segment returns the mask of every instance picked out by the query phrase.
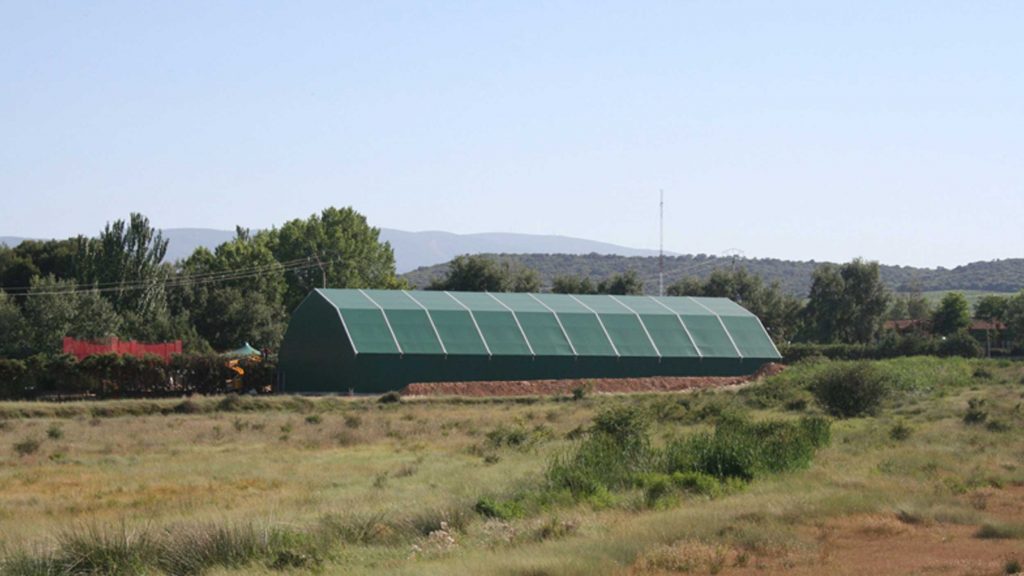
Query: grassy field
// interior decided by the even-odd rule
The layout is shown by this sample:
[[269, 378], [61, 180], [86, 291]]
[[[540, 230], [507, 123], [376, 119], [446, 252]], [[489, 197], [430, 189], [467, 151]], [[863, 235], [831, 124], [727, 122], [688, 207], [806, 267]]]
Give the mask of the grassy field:
[[[808, 362], [745, 388], [712, 392], [492, 400], [429, 399], [382, 403], [374, 399], [265, 397], [57, 404], [0, 402], [0, 574], [122, 573], [289, 574], [775, 574], [861, 573], [1010, 574], [1024, 561], [1024, 364], [916, 358], [872, 363], [861, 371], [845, 363]], [[822, 384], [837, 376], [866, 378], [878, 384], [882, 403], [864, 415], [832, 420], [830, 442], [787, 471], [757, 467], [749, 482], [729, 479], [683, 488], [654, 473], [673, 446], [689, 449], [686, 440], [736, 421], [788, 423], [809, 415], [837, 414], [820, 403]], [[637, 415], [650, 425], [642, 434], [645, 468], [635, 482], [579, 493], [552, 485], [552, 462], [569, 462], [592, 437], [595, 418], [617, 411]]]

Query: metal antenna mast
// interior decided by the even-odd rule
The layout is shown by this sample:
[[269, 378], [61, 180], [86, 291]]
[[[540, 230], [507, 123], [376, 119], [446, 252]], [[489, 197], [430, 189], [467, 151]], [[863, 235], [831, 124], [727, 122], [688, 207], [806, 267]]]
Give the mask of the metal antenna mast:
[[660, 197], [659, 206], [659, 296], [664, 296], [664, 265], [663, 242], [663, 225], [664, 199], [663, 190], [659, 190]]

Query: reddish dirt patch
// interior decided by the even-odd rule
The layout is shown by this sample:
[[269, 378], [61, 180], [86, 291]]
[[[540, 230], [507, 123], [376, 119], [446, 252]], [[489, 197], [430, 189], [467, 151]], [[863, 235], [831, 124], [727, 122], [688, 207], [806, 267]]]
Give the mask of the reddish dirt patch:
[[783, 558], [755, 561], [745, 568], [726, 568], [721, 574], [800, 575], [835, 574], [850, 575], [870, 574], [875, 575], [918, 574], [941, 575], [1001, 575], [1007, 560], [1022, 559], [1024, 544], [1015, 540], [985, 540], [976, 538], [977, 526], [943, 525], [903, 525], [894, 519], [876, 516], [856, 516], [836, 520], [814, 529], [812, 537], [817, 543], [817, 550], [803, 554], [796, 554]]
[[400, 393], [409, 396], [422, 396], [435, 395], [480, 397], [503, 396], [566, 395], [580, 388], [592, 393], [667, 392], [716, 388], [739, 385], [781, 372], [785, 367], [780, 364], [770, 363], [761, 367], [755, 374], [735, 377], [651, 377], [608, 379], [594, 378], [557, 380], [506, 381], [416, 383], [406, 386]]

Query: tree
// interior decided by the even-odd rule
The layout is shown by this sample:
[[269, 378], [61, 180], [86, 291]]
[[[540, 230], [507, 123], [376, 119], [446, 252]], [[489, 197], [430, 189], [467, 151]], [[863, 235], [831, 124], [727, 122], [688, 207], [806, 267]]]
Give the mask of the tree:
[[643, 294], [643, 281], [640, 279], [635, 270], [632, 269], [622, 274], [616, 274], [600, 282], [597, 288], [597, 292], [601, 294], [624, 295], [636, 295]]
[[480, 292], [537, 292], [540, 288], [540, 280], [536, 271], [513, 262], [505, 261], [500, 262], [486, 256], [474, 255], [461, 255], [449, 262], [447, 274], [443, 277], [432, 281], [428, 288], [430, 290], [446, 290]]
[[284, 300], [286, 310], [292, 310], [315, 288], [400, 288], [405, 286], [404, 281], [396, 277], [394, 256], [390, 243], [379, 241], [379, 229], [369, 226], [365, 217], [349, 207], [341, 209], [331, 207], [304, 220], [296, 219], [285, 223], [281, 228], [263, 232], [256, 236], [266, 235], [267, 244], [277, 261], [284, 266], [306, 261], [311, 267], [289, 270], [285, 275], [287, 287]]
[[25, 356], [29, 351], [27, 344], [27, 335], [28, 326], [20, 309], [12, 297], [0, 290], [0, 357], [18, 357]]
[[521, 293], [534, 292], [539, 292], [541, 283], [539, 275], [537, 271], [520, 265], [506, 262], [504, 265], [506, 269], [508, 291]]
[[928, 300], [919, 289], [915, 287], [912, 291], [905, 295], [905, 299], [907, 307], [907, 318], [914, 320], [925, 320], [931, 317], [932, 311], [932, 307]]
[[246, 341], [257, 347], [278, 348], [288, 321], [284, 307], [284, 299], [287, 288], [284, 269], [276, 260], [270, 249], [267, 235], [253, 235], [246, 229], [237, 227], [235, 238], [217, 247], [213, 253], [200, 246], [180, 267], [182, 286], [171, 292], [172, 311], [177, 315], [187, 314], [199, 335], [215, 348], [222, 350], [237, 347]]
[[133, 212], [128, 221], [118, 220], [107, 224], [97, 239], [78, 237], [75, 270], [79, 284], [102, 287], [104, 296], [125, 321], [125, 328], [131, 337], [143, 339], [160, 339], [171, 336], [171, 321], [167, 307], [165, 285], [172, 271], [170, 267], [162, 264], [168, 244], [160, 231], [152, 227], [147, 217]]
[[461, 255], [449, 262], [448, 271], [445, 277], [433, 280], [427, 289], [432, 290], [448, 290], [474, 292], [505, 292], [507, 280], [505, 270], [493, 259], [475, 255]]
[[1009, 336], [1018, 347], [1024, 347], [1024, 289], [1013, 296], [1008, 298], [1006, 304], [1003, 314], [1003, 322], [1006, 324]]
[[820, 342], [868, 343], [876, 337], [889, 302], [888, 293], [881, 281], [878, 263], [856, 259], [848, 263], [838, 266], [827, 264], [818, 267], [814, 272], [809, 300], [805, 310], [807, 336]]
[[62, 348], [62, 339], [66, 336], [94, 340], [116, 335], [121, 325], [121, 319], [111, 305], [96, 290], [79, 291], [72, 280], [58, 280], [52, 276], [34, 278], [23, 309], [27, 326], [26, 339], [31, 350], [38, 353], [58, 353]]
[[776, 341], [784, 342], [793, 337], [799, 326], [802, 304], [797, 298], [783, 293], [778, 281], [766, 286], [761, 277], [750, 273], [745, 268], [731, 269], [716, 269], [705, 282], [688, 278], [675, 283], [668, 288], [668, 294], [676, 296], [694, 296], [730, 298], [760, 318], [766, 329]]
[[916, 320], [926, 320], [931, 318], [932, 314], [931, 305], [920, 290], [915, 288], [910, 292], [894, 295], [891, 300], [891, 304], [887, 314], [887, 319], [894, 320], [903, 320], [907, 319]]
[[986, 295], [978, 300], [975, 306], [974, 315], [979, 318], [991, 321], [999, 320], [1003, 320], [1006, 314], [1009, 301], [1008, 297], [993, 295]]
[[596, 293], [596, 288], [589, 278], [575, 275], [564, 275], [553, 278], [551, 292], [563, 294], [592, 294]]
[[970, 325], [971, 317], [969, 304], [964, 295], [958, 292], [949, 292], [944, 296], [932, 317], [932, 330], [937, 334], [948, 336], [964, 330]]

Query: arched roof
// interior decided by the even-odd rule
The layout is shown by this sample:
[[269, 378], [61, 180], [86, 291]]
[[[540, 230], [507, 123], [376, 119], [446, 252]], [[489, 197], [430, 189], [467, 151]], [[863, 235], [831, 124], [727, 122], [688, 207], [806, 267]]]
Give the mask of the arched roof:
[[779, 359], [780, 355], [757, 317], [732, 301], [722, 298], [547, 294], [335, 289], [314, 291], [336, 310], [355, 354], [522, 356]]

